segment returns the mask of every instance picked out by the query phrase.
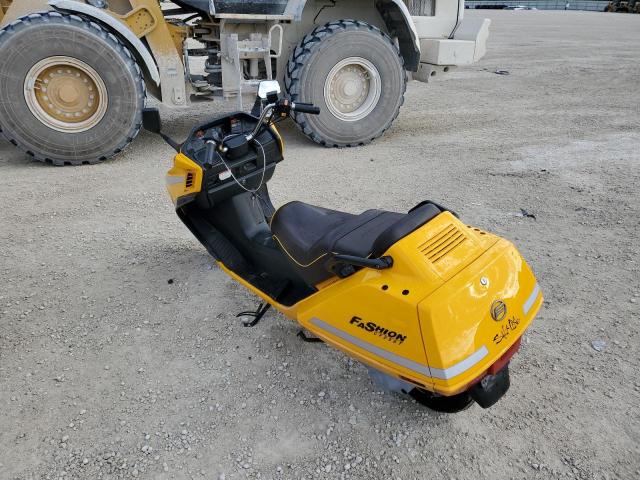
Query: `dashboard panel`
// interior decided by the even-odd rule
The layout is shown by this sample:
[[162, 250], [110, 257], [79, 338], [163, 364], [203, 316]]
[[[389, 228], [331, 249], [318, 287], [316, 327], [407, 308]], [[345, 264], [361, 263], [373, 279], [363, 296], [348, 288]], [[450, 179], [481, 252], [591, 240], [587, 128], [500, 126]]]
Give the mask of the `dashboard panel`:
[[280, 137], [274, 127], [267, 127], [250, 142], [247, 149], [223, 154], [217, 149], [210, 162], [207, 158], [207, 143], [212, 141], [219, 145], [223, 141], [232, 143], [234, 138], [252, 132], [257, 124], [258, 118], [243, 112], [237, 112], [214, 120], [193, 129], [186, 141], [182, 145], [181, 152], [203, 168], [203, 187], [197, 201], [204, 202], [209, 206], [223, 201], [246, 190], [253, 190], [259, 187], [261, 183], [266, 184], [272, 177], [276, 164], [283, 160]]

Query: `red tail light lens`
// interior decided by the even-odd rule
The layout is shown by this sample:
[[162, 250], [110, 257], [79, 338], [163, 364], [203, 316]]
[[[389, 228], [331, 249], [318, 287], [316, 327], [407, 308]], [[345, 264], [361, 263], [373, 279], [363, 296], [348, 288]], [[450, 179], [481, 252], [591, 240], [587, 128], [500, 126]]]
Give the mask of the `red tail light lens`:
[[489, 367], [488, 372], [490, 375], [494, 375], [497, 373], [510, 361], [513, 356], [519, 349], [521, 345], [521, 336], [494, 364]]

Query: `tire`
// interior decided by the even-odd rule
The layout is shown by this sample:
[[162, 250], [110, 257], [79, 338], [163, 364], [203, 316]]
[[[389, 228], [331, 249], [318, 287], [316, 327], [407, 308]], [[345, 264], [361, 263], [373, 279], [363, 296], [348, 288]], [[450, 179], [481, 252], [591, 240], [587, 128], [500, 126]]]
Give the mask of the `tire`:
[[417, 402], [436, 412], [445, 413], [457, 413], [467, 409], [475, 402], [467, 391], [453, 396], [446, 397], [437, 395], [422, 389], [415, 388], [408, 394]]
[[37, 160], [57, 165], [77, 165], [98, 163], [119, 154], [139, 133], [145, 101], [145, 87], [141, 72], [128, 48], [113, 35], [97, 24], [77, 16], [48, 12], [26, 16], [0, 30], [0, 128], [6, 139]]
[[407, 79], [401, 55], [390, 37], [372, 25], [357, 20], [341, 20], [318, 27], [305, 37], [292, 53], [285, 76], [285, 89], [292, 101], [312, 103], [321, 108], [320, 116], [297, 113], [292, 115], [302, 132], [315, 142], [328, 147], [347, 147], [367, 144], [383, 134], [396, 118], [404, 101]]

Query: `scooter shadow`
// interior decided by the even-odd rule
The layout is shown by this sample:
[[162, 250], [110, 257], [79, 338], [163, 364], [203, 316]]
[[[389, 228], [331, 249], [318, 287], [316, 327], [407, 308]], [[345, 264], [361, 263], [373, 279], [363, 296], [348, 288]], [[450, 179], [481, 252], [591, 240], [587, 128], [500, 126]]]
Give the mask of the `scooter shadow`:
[[[311, 397], [328, 387], [319, 379], [318, 369], [328, 372], [335, 383], [330, 388], [334, 391], [347, 391], [347, 398], [360, 398], [367, 408], [377, 410], [380, 415], [386, 415], [390, 408], [407, 417], [414, 417], [418, 413], [431, 426], [447, 425], [452, 414], [435, 412], [418, 403], [408, 395], [389, 390], [371, 377], [366, 366], [353, 360], [346, 361], [346, 355], [324, 343], [307, 343], [298, 334], [303, 330], [300, 325], [272, 309], [255, 327], [245, 330], [235, 315], [241, 311], [255, 308], [262, 301], [226, 275], [216, 264], [215, 260], [199, 245], [189, 246], [157, 242], [153, 245], [146, 245], [127, 250], [121, 262], [126, 265], [135, 260], [139, 274], [131, 272], [139, 290], [152, 291], [170, 301], [176, 293], [175, 288], [179, 290], [180, 308], [189, 311], [206, 306], [207, 310], [197, 313], [196, 317], [213, 316], [235, 324], [239, 334], [252, 332], [251, 337], [257, 332], [267, 345], [280, 344], [282, 351], [292, 352], [287, 360], [298, 372], [298, 378], [307, 378], [308, 382], [304, 388]], [[263, 364], [265, 372], [271, 367], [267, 364]], [[163, 264], [157, 264], [158, 257], [163, 259]], [[193, 324], [192, 328], [200, 328], [201, 324]], [[315, 358], [309, 363], [308, 358]]]

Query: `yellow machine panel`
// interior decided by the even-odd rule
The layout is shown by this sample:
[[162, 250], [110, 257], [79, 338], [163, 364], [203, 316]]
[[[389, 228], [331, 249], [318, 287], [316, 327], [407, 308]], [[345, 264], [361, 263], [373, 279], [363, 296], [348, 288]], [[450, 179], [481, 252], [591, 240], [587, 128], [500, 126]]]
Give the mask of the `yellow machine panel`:
[[430, 286], [422, 287], [406, 281], [407, 277], [391, 274], [395, 268], [383, 273], [363, 270], [348, 278], [326, 288], [300, 303], [298, 313], [299, 322], [315, 334], [364, 362], [381, 370], [411, 378], [422, 384], [429, 383], [429, 375], [425, 369], [416, 376], [408, 365], [418, 364], [425, 368], [428, 363], [424, 352], [417, 314], [416, 299], [421, 297]]
[[173, 166], [166, 175], [167, 190], [175, 206], [177, 206], [180, 198], [196, 194], [201, 191], [203, 173], [202, 168], [186, 156], [181, 153], [175, 156]]
[[514, 246], [502, 239], [465, 270], [464, 274], [454, 278], [445, 284], [433, 295], [420, 302], [418, 306], [421, 327], [436, 392], [452, 394], [462, 390], [479, 377], [517, 341], [533, 319], [542, 302], [541, 292], [531, 271]]
[[[347, 278], [327, 283], [317, 292], [295, 306], [298, 321], [306, 328], [329, 343], [373, 367], [436, 392], [450, 395], [459, 391], [480, 376], [513, 345], [534, 317], [541, 303], [541, 294], [530, 301], [531, 294], [539, 291], [532, 273], [515, 248], [507, 241], [465, 225], [449, 213], [445, 212], [393, 245], [386, 254], [395, 258], [392, 269], [379, 271], [364, 269]], [[496, 322], [491, 317], [491, 306], [496, 299], [506, 305], [505, 317]]]

